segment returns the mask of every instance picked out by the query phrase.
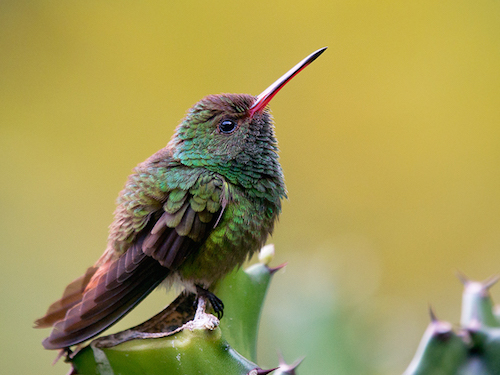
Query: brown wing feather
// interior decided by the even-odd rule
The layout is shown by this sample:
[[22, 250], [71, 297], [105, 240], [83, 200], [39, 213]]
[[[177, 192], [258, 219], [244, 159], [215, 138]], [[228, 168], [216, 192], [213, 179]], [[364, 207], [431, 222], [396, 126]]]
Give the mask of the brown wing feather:
[[[117, 260], [107, 266], [115, 277], [109, 278], [109, 273], [102, 273], [92, 288], [86, 290], [81, 301], [68, 310], [64, 318], [56, 323], [49, 337], [42, 342], [46, 349], [55, 349], [67, 347], [80, 343], [98, 334], [120, 319], [152, 291], [171, 271], [163, 267], [154, 259], [145, 255], [141, 250], [142, 241], [133, 246]], [[132, 255], [127, 254], [129, 251]]]
[[[214, 215], [205, 210], [200, 213], [195, 211], [187, 201], [175, 214], [164, 212], [145, 239], [143, 246], [144, 253], [155, 259], [162, 265], [173, 270], [177, 269], [187, 256], [198, 248], [210, 232], [220, 211]], [[200, 214], [204, 219], [209, 218], [208, 222], [203, 222], [200, 218]]]
[[[56, 322], [50, 336], [42, 342], [46, 349], [56, 349], [75, 345], [93, 337], [115, 323], [125, 315], [153, 290], [170, 274], [171, 270], [175, 270], [190, 253], [197, 250], [201, 244], [186, 236], [179, 235], [175, 228], [164, 227], [160, 236], [156, 241], [151, 242], [155, 247], [149, 247], [144, 251], [145, 238], [153, 236], [150, 224], [146, 229], [142, 238], [118, 259], [101, 266], [83, 294], [81, 300], [68, 309], [63, 319]], [[188, 208], [184, 213], [183, 218], [188, 216], [189, 220], [196, 221]], [[201, 226], [207, 226], [211, 224], [199, 222]]]
[[117, 259], [107, 261], [97, 267], [89, 268], [86, 274], [69, 285], [62, 299], [51, 306], [46, 316], [36, 321], [37, 327], [54, 327], [49, 337], [42, 342], [46, 349], [58, 349], [78, 344], [97, 335], [123, 317], [163, 281], [171, 272], [176, 270], [189, 255], [195, 253], [207, 237], [223, 210], [218, 201], [219, 195], [213, 193], [216, 188], [212, 185], [208, 195], [199, 202], [195, 199], [191, 199], [197, 192], [188, 193], [177, 190], [175, 196], [169, 198], [160, 212], [151, 213], [149, 223], [135, 236], [135, 243], [131, 246]]

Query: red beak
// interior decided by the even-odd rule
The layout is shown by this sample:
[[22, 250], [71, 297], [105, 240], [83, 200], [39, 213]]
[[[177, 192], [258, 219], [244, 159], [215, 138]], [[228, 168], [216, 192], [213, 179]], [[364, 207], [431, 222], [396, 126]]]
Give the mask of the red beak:
[[324, 47], [314, 52], [308, 56], [296, 65], [260, 94], [258, 95], [256, 100], [250, 108], [250, 116], [252, 116], [257, 112], [263, 111], [264, 109], [270, 101], [286, 83], [290, 80], [302, 70], [311, 63], [325, 51], [328, 47]]

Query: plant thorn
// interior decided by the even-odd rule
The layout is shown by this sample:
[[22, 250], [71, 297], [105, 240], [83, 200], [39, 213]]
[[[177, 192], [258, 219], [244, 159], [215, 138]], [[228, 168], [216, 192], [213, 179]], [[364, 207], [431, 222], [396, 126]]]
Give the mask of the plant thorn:
[[500, 276], [499, 275], [495, 275], [493, 276], [492, 276], [483, 282], [483, 287], [487, 290], [493, 286], [493, 285], [497, 283], [500, 278]]
[[285, 262], [277, 266], [272, 268], [270, 267], [268, 267], [268, 269], [271, 275], [272, 275], [276, 272], [283, 268], [287, 265], [287, 262]]
[[434, 323], [439, 321], [439, 319], [438, 319], [432, 306], [429, 303], [429, 313], [431, 321], [432, 322]]
[[470, 281], [465, 275], [465, 274], [458, 270], [456, 272], [457, 279], [458, 278], [463, 285], [466, 286], [470, 283]]

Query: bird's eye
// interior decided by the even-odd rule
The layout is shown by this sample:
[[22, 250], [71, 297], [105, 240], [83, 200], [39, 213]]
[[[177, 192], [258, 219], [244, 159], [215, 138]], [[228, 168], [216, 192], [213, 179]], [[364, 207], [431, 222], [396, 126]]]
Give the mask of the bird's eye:
[[234, 120], [230, 120], [226, 119], [226, 120], [221, 121], [219, 125], [219, 129], [221, 133], [227, 134], [231, 133], [236, 129], [237, 125], [237, 124]]

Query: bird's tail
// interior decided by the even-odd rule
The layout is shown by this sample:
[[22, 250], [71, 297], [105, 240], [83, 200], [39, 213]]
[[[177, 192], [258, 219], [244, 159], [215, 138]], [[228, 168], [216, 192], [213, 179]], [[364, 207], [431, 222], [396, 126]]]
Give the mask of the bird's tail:
[[35, 322], [37, 328], [54, 326], [50, 336], [43, 341], [43, 346], [47, 349], [57, 349], [69, 347], [80, 343], [95, 336], [118, 321], [160, 284], [168, 275], [170, 271], [165, 267], [161, 266], [156, 260], [144, 254], [142, 250], [142, 240], [127, 250], [121, 257], [114, 261], [106, 263], [98, 268], [92, 267], [87, 270], [86, 274], [73, 282], [67, 287], [61, 299], [50, 306], [46, 315]]
[[35, 321], [35, 328], [46, 328], [51, 327], [59, 320], [63, 319], [69, 309], [81, 301], [85, 290], [91, 279], [94, 275], [98, 267], [89, 267], [85, 274], [72, 282], [65, 289], [62, 297], [51, 305], [43, 317]]

